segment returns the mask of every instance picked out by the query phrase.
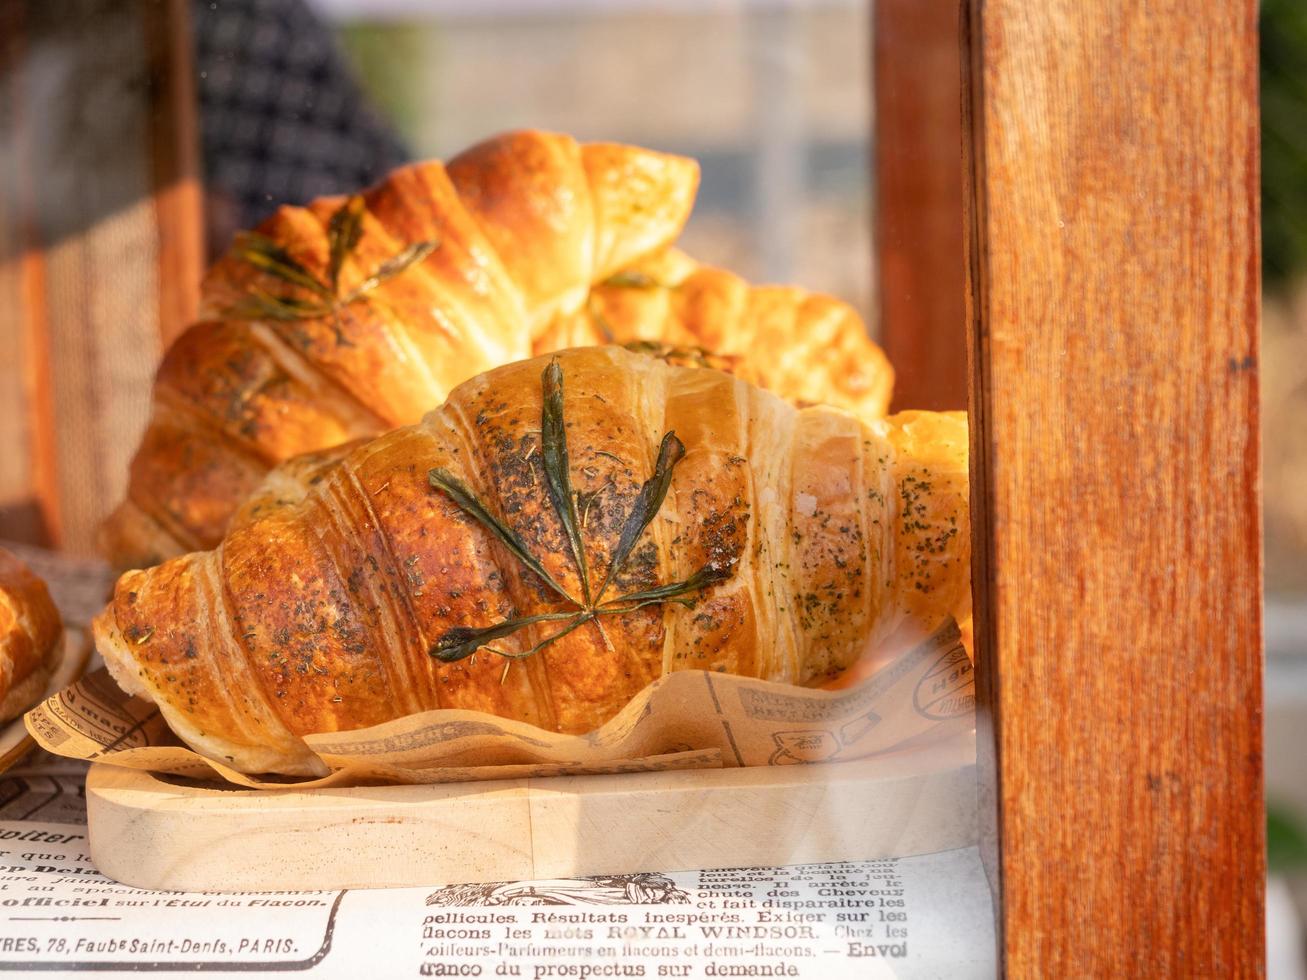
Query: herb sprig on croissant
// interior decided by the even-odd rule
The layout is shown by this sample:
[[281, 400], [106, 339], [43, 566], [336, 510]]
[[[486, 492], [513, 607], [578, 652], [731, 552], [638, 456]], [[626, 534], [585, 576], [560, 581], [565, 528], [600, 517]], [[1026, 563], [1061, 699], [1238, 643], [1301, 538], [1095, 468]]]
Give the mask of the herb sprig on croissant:
[[[155, 383], [152, 415], [130, 469], [127, 496], [102, 528], [101, 549], [117, 567], [142, 567], [189, 550], [216, 547], [237, 507], [276, 463], [417, 421], [468, 376], [537, 352], [583, 343], [641, 340], [697, 345], [740, 357], [742, 373], [793, 399], [822, 400], [877, 416], [885, 412], [892, 372], [850, 306], [788, 287], [753, 289], [735, 277], [705, 269], [667, 248], [685, 224], [697, 189], [698, 166], [690, 159], [617, 144], [579, 144], [567, 136], [527, 131], [506, 134], [469, 149], [445, 165], [435, 161], [404, 167], [359, 196], [318, 199], [305, 207], [283, 207], [211, 270], [201, 290], [203, 320], [187, 329], [166, 353]], [[619, 300], [634, 293], [624, 282], [649, 280], [652, 271], [665, 278], [639, 302]]]
[[[423, 421], [357, 447], [296, 460], [277, 470], [240, 510], [220, 547], [124, 575], [95, 627], [98, 646], [122, 687], [155, 700], [174, 731], [196, 750], [248, 772], [320, 772], [301, 735], [363, 727], [427, 709], [456, 707], [491, 712], [567, 733], [597, 728], [651, 681], [674, 669], [716, 670], [798, 684], [819, 683], [875, 652], [893, 636], [928, 631], [968, 605], [966, 422], [957, 414], [909, 413], [873, 423], [825, 406], [796, 409], [776, 396], [724, 374], [602, 346], [557, 354], [569, 486], [559, 491], [544, 468], [548, 357], [511, 364], [467, 381]], [[522, 659], [577, 611], [573, 600], [589, 595], [582, 567], [592, 588], [613, 568], [613, 596], [641, 594], [715, 570], [676, 598], [587, 619]], [[661, 504], [618, 562], [641, 496], [658, 477], [660, 455], [667, 484]], [[441, 657], [474, 631], [525, 620], [468, 656]], [[454, 481], [540, 565], [537, 571], [450, 489]], [[684, 447], [673, 466], [666, 460], [668, 432]], [[559, 514], [569, 506], [577, 516], [575, 535]]]

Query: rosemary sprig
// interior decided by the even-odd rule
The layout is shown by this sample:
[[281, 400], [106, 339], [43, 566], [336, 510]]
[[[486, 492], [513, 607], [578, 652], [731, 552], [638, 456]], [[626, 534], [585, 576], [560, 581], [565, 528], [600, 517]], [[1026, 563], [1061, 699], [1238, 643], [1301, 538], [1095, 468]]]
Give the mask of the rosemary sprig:
[[[733, 566], [708, 563], [682, 581], [663, 584], [604, 600], [610, 585], [615, 581], [644, 532], [660, 510], [670, 487], [674, 468], [685, 454], [685, 447], [672, 431], [663, 435], [653, 475], [644, 482], [629, 511], [600, 588], [591, 593], [587, 560], [577, 515], [577, 493], [572, 489], [563, 406], [563, 372], [555, 358], [542, 373], [541, 457], [550, 500], [567, 536], [582, 586], [583, 600], [577, 600], [553, 579], [518, 534], [493, 515], [463, 483], [442, 468], [429, 471], [430, 486], [446, 493], [461, 510], [495, 535], [523, 563], [572, 607], [566, 610], [507, 619], [487, 627], [453, 627], [440, 636], [429, 650], [430, 655], [448, 664], [474, 655], [482, 646], [509, 660], [529, 657], [583, 625], [604, 616], [623, 615], [650, 606], [672, 602], [691, 606], [691, 595], [730, 577]], [[559, 622], [563, 625], [523, 652], [508, 652], [487, 645], [527, 627], [546, 622]]]
[[600, 335], [601, 340], [606, 344], [613, 344], [617, 342], [615, 333], [611, 324], [599, 309], [595, 299], [595, 295], [592, 291], [587, 301], [588, 312]]
[[432, 468], [428, 475], [430, 485], [445, 492], [465, 512], [493, 534], [522, 562], [563, 598], [572, 603], [577, 601], [548, 572], [535, 556], [531, 554], [526, 545], [516, 531], [499, 520], [486, 509], [467, 486], [443, 468]]
[[[512, 619], [484, 628], [456, 627], [445, 632], [432, 648], [431, 654], [444, 661], [455, 661], [471, 655], [480, 647], [534, 623], [572, 618], [575, 613], [567, 612], [544, 614]], [[500, 651], [501, 656], [510, 657], [515, 655]]]
[[278, 297], [257, 289], [239, 303], [223, 312], [230, 319], [268, 319], [286, 321], [302, 319], [324, 315], [329, 311], [319, 302], [303, 300], [292, 296]]
[[631, 352], [652, 356], [676, 365], [710, 368], [717, 370], [730, 371], [730, 366], [734, 359], [731, 355], [719, 354], [700, 346], [686, 345], [672, 345], [646, 340], [628, 341], [622, 345]]
[[541, 452], [549, 495], [566, 533], [577, 566], [585, 604], [589, 607], [591, 600], [586, 554], [581, 540], [579, 522], [576, 509], [576, 498], [572, 488], [563, 409], [562, 386], [562, 372], [557, 360], [552, 359], [542, 375], [543, 396], [541, 430]]
[[[646, 273], [635, 270], [624, 270], [610, 276], [599, 284], [603, 287], [612, 288], [628, 288], [643, 289], [666, 288], [665, 285]], [[617, 343], [616, 333], [611, 324], [601, 311], [596, 301], [596, 296], [592, 291], [587, 302], [588, 313], [603, 342], [607, 344]]]
[[314, 278], [308, 270], [275, 241], [257, 232], [243, 232], [237, 235], [233, 247], [234, 254], [251, 265], [283, 281], [309, 290], [327, 299], [333, 295], [328, 287]]
[[635, 270], [626, 270], [613, 274], [600, 284], [605, 287], [616, 288], [635, 288], [642, 289], [663, 288], [664, 284], [646, 273]]
[[410, 245], [380, 265], [345, 297], [341, 301], [343, 305], [349, 305], [428, 256], [440, 245], [439, 241], [427, 240]]
[[597, 599], [602, 600], [613, 577], [624, 564], [643, 532], [660, 510], [670, 486], [673, 470], [685, 453], [685, 447], [672, 431], [662, 438], [653, 476], [643, 484], [625, 521], [607, 573], [599, 589]]
[[333, 296], [339, 295], [339, 274], [345, 259], [356, 248], [362, 233], [362, 219], [365, 208], [362, 196], [354, 195], [347, 200], [345, 204], [333, 214], [328, 224], [329, 262], [328, 272], [331, 292]]
[[348, 293], [341, 295], [340, 278], [345, 261], [354, 253], [362, 236], [365, 201], [361, 195], [352, 195], [331, 216], [327, 225], [328, 261], [325, 281], [319, 280], [283, 247], [267, 236], [254, 232], [240, 233], [233, 246], [233, 255], [293, 288], [310, 292], [311, 297], [293, 294], [274, 295], [256, 288], [242, 301], [223, 311], [225, 318], [244, 320], [269, 319], [283, 321], [332, 317], [339, 340], [343, 338], [338, 315], [345, 308], [366, 297], [378, 287], [429, 256], [441, 244], [436, 240], [421, 241], [409, 245], [379, 265]]
[[[603, 605], [603, 612], [610, 614], [620, 614], [630, 612], [648, 605], [673, 602], [688, 606], [693, 604], [683, 596], [701, 590], [726, 579], [730, 574], [730, 570], [715, 567], [710, 564], [702, 567], [685, 580], [627, 594]], [[618, 602], [629, 603], [626, 607], [617, 608], [614, 604]]]
[[526, 659], [595, 618], [595, 615], [581, 614], [574, 614], [571, 620], [563, 627], [546, 637], [524, 652], [516, 654], [495, 650], [500, 656], [511, 659]]

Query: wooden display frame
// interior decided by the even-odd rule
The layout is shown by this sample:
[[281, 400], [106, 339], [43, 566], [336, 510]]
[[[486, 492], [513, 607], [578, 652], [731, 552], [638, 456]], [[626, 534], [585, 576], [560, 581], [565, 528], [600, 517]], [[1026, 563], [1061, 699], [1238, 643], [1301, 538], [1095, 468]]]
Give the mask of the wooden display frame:
[[[961, 40], [966, 116], [963, 129], [976, 622], [982, 821], [987, 823], [985, 855], [995, 893], [1000, 971], [1013, 976], [1261, 976], [1264, 972], [1264, 829], [1261, 752], [1261, 525], [1258, 422], [1259, 250], [1256, 4], [1179, 0], [1146, 5], [1090, 0], [963, 0], [960, 28], [921, 9], [937, 2], [887, 5], [883, 17], [918, 17]], [[935, 359], [963, 356], [951, 327], [939, 317], [882, 324], [892, 351], [898, 331], [933, 329], [907, 346]], [[948, 261], [920, 242], [902, 248], [924, 265], [883, 285], [950, 280]], [[892, 144], [931, 124], [888, 114], [876, 138]], [[951, 160], [926, 155], [920, 162], [938, 173], [918, 181], [947, 195]]]
[[[878, 243], [899, 235], [900, 264], [882, 272], [883, 334], [906, 382], [969, 377], [972, 426], [978, 673], [982, 688], [982, 794], [989, 825], [987, 861], [995, 887], [1001, 969], [1014, 976], [1256, 976], [1264, 972], [1264, 830], [1261, 765], [1261, 521], [1258, 461], [1258, 158], [1255, 3], [1167, 0], [1147, 5], [1095, 0], [961, 0], [959, 21], [954, 0], [880, 0], [876, 30], [959, 45], [968, 120], [960, 131], [965, 167], [938, 148], [911, 161], [924, 172], [881, 169]], [[32, 371], [32, 497], [55, 538], [66, 522], [51, 449], [54, 427], [49, 378]], [[907, 207], [936, 207], [943, 198], [964, 207], [968, 312], [959, 330], [947, 312], [957, 269], [945, 227], [930, 221], [916, 240]], [[4, 284], [40, 295], [46, 244], [25, 236]], [[877, 140], [886, 147], [919, 145], [931, 118], [881, 111]], [[921, 67], [882, 44], [875, 75], [887, 99], [894, 81]], [[160, 216], [194, 238], [196, 193], [160, 201]], [[44, 307], [34, 304], [20, 326], [25, 364], [39, 361]], [[922, 106], [938, 114], [951, 81], [929, 72], [915, 77]], [[179, 318], [194, 296], [160, 297], [159, 308]], [[918, 180], [919, 198], [897, 197], [907, 176]], [[159, 167], [192, 158], [160, 151]]]

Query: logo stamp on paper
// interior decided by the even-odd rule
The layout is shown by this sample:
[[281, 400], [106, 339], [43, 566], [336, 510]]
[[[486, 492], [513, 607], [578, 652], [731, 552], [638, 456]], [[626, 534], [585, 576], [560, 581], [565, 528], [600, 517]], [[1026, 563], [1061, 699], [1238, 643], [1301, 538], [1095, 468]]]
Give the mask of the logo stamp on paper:
[[944, 720], [961, 716], [973, 711], [975, 706], [974, 678], [972, 664], [964, 649], [958, 646], [945, 653], [926, 671], [917, 684], [913, 697], [914, 706], [917, 712], [924, 717], [935, 720]]
[[842, 747], [838, 738], [833, 732], [826, 730], [800, 730], [776, 732], [772, 735], [776, 748], [769, 760], [768, 765], [789, 765], [829, 761], [836, 756]]
[[810, 692], [800, 695], [787, 694], [779, 691], [742, 686], [739, 693], [741, 704], [748, 717], [755, 720], [806, 722], [819, 722], [836, 720], [859, 710], [865, 705], [869, 706], [873, 698], [872, 692], [865, 690], [857, 690], [824, 700], [814, 699]]

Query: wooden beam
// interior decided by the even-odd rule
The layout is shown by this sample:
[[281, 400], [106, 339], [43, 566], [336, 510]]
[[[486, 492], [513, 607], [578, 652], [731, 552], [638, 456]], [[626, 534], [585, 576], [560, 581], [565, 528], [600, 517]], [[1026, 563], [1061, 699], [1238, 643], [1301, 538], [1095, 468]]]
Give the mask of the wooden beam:
[[130, 457], [149, 412], [151, 381], [162, 345], [195, 317], [203, 258], [199, 153], [185, 0], [80, 0], [61, 4], [0, 4], [0, 127], [11, 137], [0, 145], [0, 176], [8, 193], [0, 195], [0, 349], [8, 353], [0, 375], [0, 526], [0, 536], [89, 554], [106, 507], [121, 494]]
[[894, 408], [958, 409], [967, 407], [962, 205], [962, 150], [958, 0], [875, 0], [873, 34], [875, 97], [875, 246], [879, 336], [897, 372]]
[[27, 70], [30, 60], [32, 10], [24, 4], [2, 4], [0, 10], [0, 123], [9, 137], [0, 151], [0, 175], [7, 192], [0, 194], [0, 310], [0, 344], [8, 353], [0, 370], [0, 447], [0, 536], [49, 546], [60, 539], [61, 494], [57, 466], [57, 429], [49, 344], [49, 314], [46, 298], [46, 265], [33, 204], [37, 196], [38, 169], [33, 166], [35, 133], [30, 104], [31, 81]]
[[1258, 420], [1259, 211], [1255, 2], [1171, 0], [1145, 5], [1096, 0], [969, 0], [968, 22], [970, 278], [976, 601], [983, 765], [990, 767], [991, 873], [1000, 890], [999, 950], [1010, 976], [1260, 976], [1264, 972], [1260, 512]]
[[164, 349], [198, 317], [200, 284], [204, 271], [204, 206], [201, 172], [198, 98], [194, 78], [194, 56], [187, 0], [145, 0], [143, 16], [152, 85], [149, 110], [153, 168], [155, 220], [158, 232], [158, 323], [161, 342]]

